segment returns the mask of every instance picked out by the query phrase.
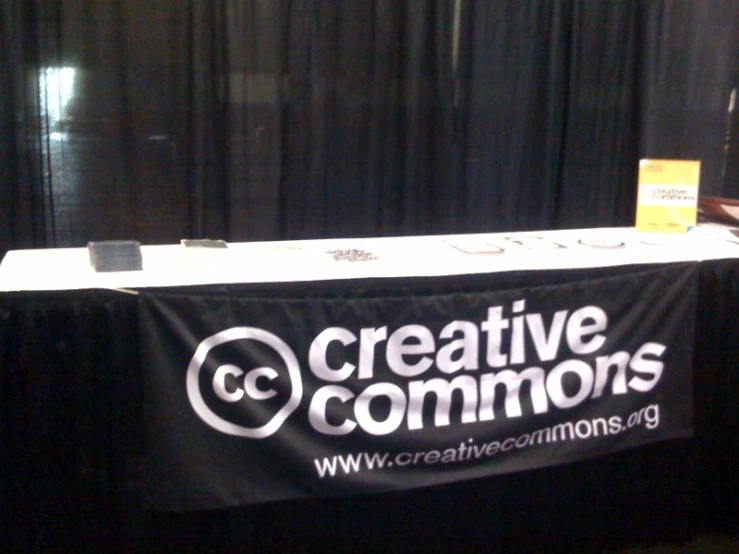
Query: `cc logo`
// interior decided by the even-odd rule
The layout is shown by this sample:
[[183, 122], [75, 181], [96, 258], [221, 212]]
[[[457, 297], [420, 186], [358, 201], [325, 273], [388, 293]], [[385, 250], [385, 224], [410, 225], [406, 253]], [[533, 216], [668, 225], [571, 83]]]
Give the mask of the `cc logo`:
[[[198, 346], [189, 364], [186, 379], [187, 394], [193, 409], [202, 420], [214, 429], [227, 434], [242, 437], [258, 439], [267, 437], [275, 433], [298, 406], [302, 397], [302, 384], [299, 364], [293, 351], [281, 338], [265, 330], [251, 327], [234, 327], [215, 334], [202, 341]], [[277, 354], [286, 368], [292, 389], [287, 401], [270, 420], [256, 427], [248, 427], [230, 422], [214, 412], [205, 401], [201, 389], [201, 374], [209, 353], [216, 347], [230, 342], [244, 340], [255, 341], [267, 346]], [[257, 367], [245, 372], [241, 367], [233, 364], [222, 364], [214, 372], [211, 381], [213, 394], [222, 401], [228, 403], [238, 402], [245, 396], [254, 400], [265, 400], [274, 397], [277, 393], [264, 385], [277, 377], [277, 371], [271, 367]], [[232, 382], [242, 383], [243, 387], [227, 386], [226, 382], [229, 377]]]

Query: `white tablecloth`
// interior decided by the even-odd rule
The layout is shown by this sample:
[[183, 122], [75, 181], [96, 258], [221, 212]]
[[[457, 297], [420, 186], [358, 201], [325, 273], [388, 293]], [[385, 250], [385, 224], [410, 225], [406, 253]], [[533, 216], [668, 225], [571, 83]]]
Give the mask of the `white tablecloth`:
[[8, 252], [0, 265], [0, 291], [67, 290], [95, 288], [122, 289], [152, 287], [215, 284], [284, 282], [364, 278], [457, 275], [518, 270], [537, 270], [579, 268], [718, 259], [739, 257], [739, 239], [726, 227], [705, 225], [696, 227], [688, 235], [676, 236], [639, 234], [632, 228], [612, 228], [510, 233], [407, 237], [357, 238], [268, 242], [230, 243], [227, 248], [186, 247], [182, 245], [142, 245], [143, 270], [102, 273], [93, 271], [87, 248], [17, 250]]

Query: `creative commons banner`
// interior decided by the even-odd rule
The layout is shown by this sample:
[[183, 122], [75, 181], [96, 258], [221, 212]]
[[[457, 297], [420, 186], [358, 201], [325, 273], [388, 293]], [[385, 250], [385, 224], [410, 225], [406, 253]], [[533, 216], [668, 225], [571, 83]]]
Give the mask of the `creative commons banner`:
[[691, 375], [697, 278], [694, 264], [678, 264], [606, 278], [522, 289], [432, 295], [360, 296], [334, 298], [293, 296], [265, 298], [161, 292], [139, 294], [147, 428], [147, 495], [150, 508], [171, 510], [210, 509], [291, 498], [399, 490], [539, 468], [589, 458], [666, 439], [692, 435]]

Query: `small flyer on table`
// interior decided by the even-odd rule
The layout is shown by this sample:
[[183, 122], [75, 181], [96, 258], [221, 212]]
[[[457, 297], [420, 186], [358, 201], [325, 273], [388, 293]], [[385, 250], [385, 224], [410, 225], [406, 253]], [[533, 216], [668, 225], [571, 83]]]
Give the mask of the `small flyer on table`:
[[679, 160], [644, 159], [640, 160], [638, 182], [638, 195], [636, 215], [636, 231], [641, 232], [650, 232], [676, 234], [684, 234], [696, 225], [700, 170], [700, 161]]

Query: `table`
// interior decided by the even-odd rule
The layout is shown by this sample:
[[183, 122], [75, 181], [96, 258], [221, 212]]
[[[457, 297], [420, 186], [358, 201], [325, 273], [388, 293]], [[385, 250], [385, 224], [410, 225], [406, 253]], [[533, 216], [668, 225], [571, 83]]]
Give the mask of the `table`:
[[[734, 470], [739, 452], [739, 381], [734, 370], [739, 362], [739, 262], [735, 257], [739, 247], [725, 229], [704, 228], [686, 239], [663, 240], [659, 246], [645, 243], [630, 229], [528, 233], [568, 247], [564, 250], [541, 247], [533, 251], [513, 242], [504, 254], [460, 252], [460, 247], [475, 252], [517, 235], [340, 240], [228, 245], [228, 259], [215, 259], [217, 252], [184, 252], [181, 246], [143, 246], [144, 272], [96, 274], [87, 266], [86, 249], [9, 252], [0, 269], [0, 329], [3, 491], [12, 544], [48, 548], [93, 541], [104, 547], [146, 548], [165, 543], [175, 551], [215, 542], [224, 547], [296, 549], [310, 545], [373, 545], [375, 549], [487, 547], [527, 550], [599, 551], [603, 548], [685, 538], [699, 533], [736, 531], [739, 508], [739, 478]], [[175, 514], [144, 511], [141, 500], [144, 483], [142, 374], [137, 343], [138, 324], [134, 296], [114, 290], [164, 286], [209, 292], [227, 291], [254, 296], [371, 293], [374, 289], [401, 294], [565, 282], [687, 260], [699, 263], [700, 285], [694, 368], [695, 438], [660, 443], [584, 462], [480, 480], [399, 493], [272, 503], [224, 511]], [[377, 260], [358, 261], [334, 260], [343, 256], [377, 256]], [[600, 241], [598, 247], [577, 244], [583, 238]], [[604, 248], [624, 241], [626, 248]]]
[[[579, 229], [540, 232], [338, 239], [241, 243], [230, 243], [227, 248], [187, 248], [180, 245], [142, 245], [143, 271], [96, 273], [91, 266], [86, 248], [20, 250], [8, 252], [0, 265], [0, 291], [36, 291], [131, 288], [228, 284], [309, 282], [348, 279], [431, 277], [513, 271], [590, 268], [731, 258], [739, 252], [739, 239], [728, 227], [705, 225], [696, 228], [687, 236], [640, 235], [632, 228]], [[372, 258], [360, 263], [351, 263], [351, 256]]]

